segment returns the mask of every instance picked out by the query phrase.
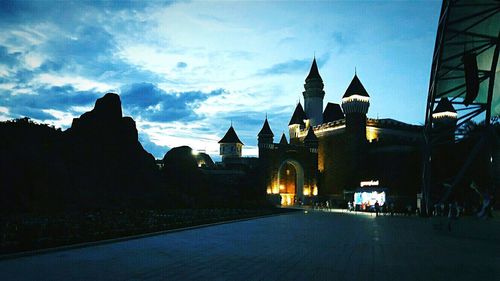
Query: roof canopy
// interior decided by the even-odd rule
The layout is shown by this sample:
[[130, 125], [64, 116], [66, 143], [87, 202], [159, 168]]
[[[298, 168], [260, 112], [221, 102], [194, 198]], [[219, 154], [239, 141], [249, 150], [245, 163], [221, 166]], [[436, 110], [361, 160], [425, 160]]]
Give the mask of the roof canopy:
[[[433, 59], [429, 92], [429, 99], [434, 101], [440, 98], [447, 97], [455, 104], [488, 104], [488, 92], [491, 74], [495, 76], [499, 71], [498, 60], [494, 60], [495, 48], [499, 41], [500, 23], [500, 2], [493, 0], [444, 0], [440, 17]], [[479, 84], [479, 89], [477, 97], [469, 102], [464, 102], [466, 91], [466, 84], [465, 69], [475, 69], [477, 64], [477, 69]], [[494, 83], [491, 105], [491, 116], [498, 116], [500, 112], [500, 80], [497, 76]], [[432, 107], [427, 109], [428, 114], [432, 111]], [[472, 70], [468, 73], [476, 72]]]

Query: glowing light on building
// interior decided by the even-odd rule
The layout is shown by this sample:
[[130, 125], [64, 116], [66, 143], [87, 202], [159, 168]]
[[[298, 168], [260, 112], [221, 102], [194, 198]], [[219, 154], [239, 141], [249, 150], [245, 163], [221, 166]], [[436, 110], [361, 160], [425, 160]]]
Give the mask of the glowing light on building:
[[[340, 125], [338, 126], [322, 128], [314, 130], [314, 132], [317, 136], [328, 132], [342, 129], [346, 128], [346, 125]], [[301, 131], [296, 135], [299, 137], [304, 137], [307, 135], [308, 131], [309, 130], [305, 129]]]
[[268, 187], [266, 191], [267, 194], [272, 194], [272, 191], [270, 187]]
[[281, 205], [292, 205], [294, 202], [294, 194], [280, 194], [281, 196]]
[[317, 196], [318, 194], [318, 190], [317, 186], [314, 186], [313, 191], [313, 196]]
[[434, 113], [432, 114], [433, 118], [437, 119], [444, 118], [457, 118], [458, 114], [455, 112], [445, 111], [447, 112], [442, 112]]
[[275, 194], [279, 194], [279, 184], [278, 186], [277, 184], [273, 186], [272, 189], [272, 193]]
[[303, 195], [308, 196], [310, 195], [310, 189], [305, 187], [304, 187], [303, 191]]
[[366, 130], [366, 137], [369, 142], [371, 142], [378, 139], [378, 129], [372, 127], [368, 127], [367, 125]]
[[343, 98], [342, 97], [342, 102], [345, 103], [354, 101], [369, 102], [369, 97], [358, 95], [351, 95], [351, 96]]

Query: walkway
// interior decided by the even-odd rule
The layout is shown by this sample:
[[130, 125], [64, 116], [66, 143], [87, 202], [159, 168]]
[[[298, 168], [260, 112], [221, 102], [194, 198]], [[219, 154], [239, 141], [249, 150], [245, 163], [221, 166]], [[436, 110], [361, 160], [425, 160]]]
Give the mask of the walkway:
[[0, 280], [426, 280], [491, 280], [500, 276], [500, 245], [497, 232], [481, 236], [461, 235], [472, 226], [480, 224], [485, 227], [495, 221], [477, 222], [474, 218], [459, 220], [451, 234], [444, 230], [434, 230], [432, 221], [414, 217], [377, 217], [308, 211], [221, 225], [109, 244], [0, 261]]

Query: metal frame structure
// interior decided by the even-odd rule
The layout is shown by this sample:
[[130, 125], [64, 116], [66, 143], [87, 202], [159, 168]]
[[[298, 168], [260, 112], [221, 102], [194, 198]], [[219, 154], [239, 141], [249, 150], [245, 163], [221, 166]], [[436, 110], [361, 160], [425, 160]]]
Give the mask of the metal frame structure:
[[[499, 72], [500, 24], [500, 1], [492, 0], [444, 0], [442, 5], [434, 51], [425, 117], [424, 137], [425, 141], [423, 164], [423, 182], [422, 193], [425, 205], [424, 212], [428, 214], [432, 203], [431, 192], [432, 186], [437, 184], [432, 177], [432, 153], [438, 144], [443, 144], [443, 136], [447, 132], [437, 132], [434, 128], [433, 112], [438, 101], [442, 98], [449, 98], [458, 113], [456, 129], [472, 119], [483, 121], [487, 129], [467, 158], [461, 169], [447, 185], [447, 189], [439, 200], [444, 203], [453, 189], [460, 181], [478, 153], [491, 136], [488, 132], [491, 118], [500, 115], [500, 79], [495, 80], [496, 73]], [[477, 59], [479, 88], [477, 97], [470, 103], [465, 100], [467, 90], [465, 68], [463, 59], [465, 54], [473, 54]]]

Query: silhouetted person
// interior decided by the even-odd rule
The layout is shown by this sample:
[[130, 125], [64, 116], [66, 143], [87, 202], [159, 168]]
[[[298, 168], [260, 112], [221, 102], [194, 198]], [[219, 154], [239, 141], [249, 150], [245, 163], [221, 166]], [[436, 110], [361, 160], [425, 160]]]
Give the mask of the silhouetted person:
[[380, 206], [380, 205], [378, 201], [376, 201], [375, 204], [375, 209], [376, 215], [377, 217], [379, 212]]

